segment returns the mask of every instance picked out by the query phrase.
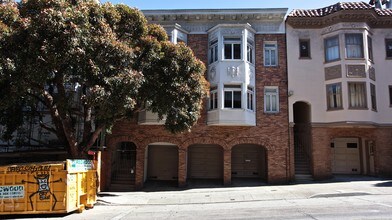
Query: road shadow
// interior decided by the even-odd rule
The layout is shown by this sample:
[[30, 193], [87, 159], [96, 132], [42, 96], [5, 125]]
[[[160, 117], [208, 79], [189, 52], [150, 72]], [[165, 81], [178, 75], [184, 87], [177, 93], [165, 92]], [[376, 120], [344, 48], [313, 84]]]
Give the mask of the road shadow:
[[5, 219], [9, 220], [14, 219], [40, 219], [63, 218], [74, 213], [75, 212], [68, 212], [70, 213], [62, 214], [26, 214], [8, 215], [0, 215], [0, 219]]
[[297, 181], [293, 181], [291, 184], [297, 185], [298, 184], [321, 184], [325, 183], [326, 184], [330, 183], [345, 182], [357, 182], [376, 181], [386, 181], [391, 179], [370, 176], [356, 175], [335, 175], [331, 177], [331, 178], [323, 180], [304, 180], [306, 181], [301, 180]]
[[384, 182], [375, 184], [376, 187], [392, 187], [392, 181], [386, 181], [388, 182]]

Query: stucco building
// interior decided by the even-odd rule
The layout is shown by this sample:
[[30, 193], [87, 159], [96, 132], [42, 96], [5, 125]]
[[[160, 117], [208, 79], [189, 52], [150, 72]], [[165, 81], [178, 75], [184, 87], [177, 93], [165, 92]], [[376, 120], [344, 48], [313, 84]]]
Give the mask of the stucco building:
[[392, 169], [392, 58], [392, 9], [375, 8], [364, 2], [347, 2], [313, 10], [294, 10], [287, 16], [286, 25], [288, 62], [289, 123], [294, 136], [295, 159], [296, 163], [295, 169], [296, 173], [308, 174], [317, 179], [328, 178], [335, 174], [392, 175]]
[[197, 57], [204, 62], [207, 68], [205, 75], [210, 84], [210, 97], [205, 100], [201, 118], [191, 132], [175, 135], [168, 133], [152, 112], [143, 112], [133, 121], [126, 121], [116, 124], [111, 135], [107, 137], [107, 149], [103, 154], [102, 189], [143, 187], [144, 182], [149, 180], [174, 181], [183, 187], [191, 179], [218, 179], [224, 185], [230, 184], [233, 178], [257, 178], [260, 182], [277, 183], [286, 183], [292, 179], [292, 172], [290, 168], [293, 156], [289, 141], [286, 48], [284, 19], [287, 9], [221, 9], [217, 10], [149, 10], [143, 11], [149, 22], [162, 25], [166, 30], [172, 42], [177, 43], [182, 42], [191, 47]]

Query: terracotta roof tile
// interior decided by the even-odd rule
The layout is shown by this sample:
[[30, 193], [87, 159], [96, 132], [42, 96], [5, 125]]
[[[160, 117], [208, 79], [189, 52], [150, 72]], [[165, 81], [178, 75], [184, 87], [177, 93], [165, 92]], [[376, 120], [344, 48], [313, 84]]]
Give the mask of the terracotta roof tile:
[[[326, 16], [333, 13], [344, 10], [366, 10], [374, 8], [370, 5], [364, 2], [340, 2], [338, 3], [324, 8], [316, 9], [303, 10], [299, 9], [294, 10], [287, 16], [290, 17], [321, 17]], [[386, 9], [382, 10], [378, 9], [375, 11], [379, 10], [378, 14], [381, 15], [386, 13], [390, 16], [390, 9]], [[388, 11], [389, 12], [384, 12], [384, 11]]]

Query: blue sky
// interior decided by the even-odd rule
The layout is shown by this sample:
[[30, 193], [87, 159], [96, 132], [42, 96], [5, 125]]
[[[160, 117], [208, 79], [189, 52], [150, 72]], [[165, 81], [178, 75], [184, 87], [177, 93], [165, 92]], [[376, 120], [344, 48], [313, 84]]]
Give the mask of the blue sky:
[[203, 9], [230, 8], [289, 8], [289, 12], [293, 9], [307, 9], [322, 8], [339, 2], [339, 0], [273, 0], [268, 1], [264, 0], [102, 0], [102, 2], [110, 1], [114, 4], [121, 3], [134, 7], [141, 9]]

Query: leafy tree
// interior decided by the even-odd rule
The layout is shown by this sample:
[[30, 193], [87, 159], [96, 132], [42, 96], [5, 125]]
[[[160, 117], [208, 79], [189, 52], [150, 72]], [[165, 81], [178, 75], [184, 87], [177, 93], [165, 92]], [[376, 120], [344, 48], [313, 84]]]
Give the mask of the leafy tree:
[[[91, 0], [78, 1], [66, 0], [25, 0], [21, 2], [3, 2], [0, 6], [0, 104], [0, 124], [5, 126], [4, 139], [11, 139], [14, 131], [29, 117], [35, 117], [39, 119], [41, 127], [57, 135], [58, 139], [63, 142], [71, 157], [83, 157], [102, 131], [107, 130], [117, 121], [131, 119], [139, 111], [146, 109], [157, 113], [161, 117], [166, 116], [165, 128], [174, 133], [189, 130], [196, 122], [199, 116], [207, 85], [203, 75], [205, 70], [203, 63], [195, 58], [191, 50], [184, 44], [175, 45], [169, 42], [166, 33], [160, 26], [148, 24], [140, 10], [123, 5], [99, 4]], [[49, 114], [52, 122], [48, 124], [43, 122], [44, 114]], [[79, 122], [83, 125], [82, 135], [78, 135], [76, 127]]]

